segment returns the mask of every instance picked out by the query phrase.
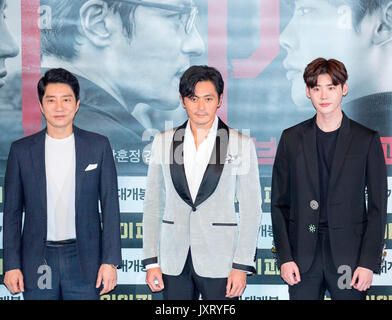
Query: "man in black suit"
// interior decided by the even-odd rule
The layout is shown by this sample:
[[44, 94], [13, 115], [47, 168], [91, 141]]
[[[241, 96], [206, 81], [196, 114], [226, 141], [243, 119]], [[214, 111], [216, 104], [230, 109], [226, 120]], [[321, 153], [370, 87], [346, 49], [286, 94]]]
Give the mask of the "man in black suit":
[[[387, 186], [385, 161], [378, 133], [349, 119], [341, 110], [341, 100], [348, 92], [346, 67], [342, 63], [333, 59], [318, 58], [310, 63], [306, 68], [303, 76], [306, 84], [306, 94], [316, 109], [316, 115], [312, 118], [283, 131], [279, 144], [273, 170], [271, 214], [277, 258], [282, 277], [289, 285], [290, 299], [323, 299], [326, 289], [330, 292], [332, 299], [364, 299], [372, 281], [373, 273], [379, 273], [382, 259], [382, 251], [385, 227], [387, 198]], [[346, 276], [350, 276], [350, 285], [344, 285]]]
[[[38, 89], [41, 111], [46, 119], [47, 127], [42, 131], [14, 142], [9, 153], [5, 178], [4, 225], [4, 283], [13, 294], [23, 292], [24, 299], [98, 299], [99, 295], [110, 291], [115, 287], [117, 279], [116, 269], [121, 263], [119, 206], [117, 192], [117, 176], [110, 144], [106, 137], [80, 129], [73, 125], [73, 119], [80, 105], [78, 80], [70, 73], [63, 69], [52, 69], [45, 73], [38, 84]], [[102, 219], [99, 213], [99, 200], [101, 205]], [[21, 227], [24, 213], [23, 233]]]

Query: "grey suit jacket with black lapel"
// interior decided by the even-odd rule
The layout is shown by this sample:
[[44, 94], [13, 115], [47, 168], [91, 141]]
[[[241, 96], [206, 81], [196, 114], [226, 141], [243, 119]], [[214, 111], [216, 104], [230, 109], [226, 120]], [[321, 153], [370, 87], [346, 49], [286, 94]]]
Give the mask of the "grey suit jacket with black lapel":
[[[261, 198], [258, 165], [255, 147], [252, 139], [228, 127], [219, 119], [217, 136], [212, 154], [194, 202], [191, 197], [188, 186], [183, 163], [183, 142], [187, 122], [177, 128], [158, 134], [152, 143], [152, 154], [149, 166], [143, 218], [143, 245], [144, 257], [143, 264], [159, 263], [163, 273], [169, 275], [179, 275], [182, 271], [190, 247], [194, 269], [199, 276], [217, 278], [227, 277], [233, 268], [251, 273], [255, 272], [255, 253], [261, 215]], [[235, 209], [235, 198], [239, 203], [239, 219]]]

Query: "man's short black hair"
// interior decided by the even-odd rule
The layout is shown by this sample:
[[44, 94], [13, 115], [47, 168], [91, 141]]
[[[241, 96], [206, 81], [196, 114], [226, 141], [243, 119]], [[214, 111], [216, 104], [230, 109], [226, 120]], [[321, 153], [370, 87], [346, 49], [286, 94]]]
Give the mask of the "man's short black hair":
[[192, 66], [185, 71], [180, 80], [179, 89], [180, 94], [183, 100], [186, 97], [193, 97], [194, 95], [195, 87], [198, 82], [205, 81], [209, 81], [213, 83], [218, 94], [219, 99], [223, 93], [224, 89], [224, 82], [221, 73], [215, 68], [203, 65], [204, 66]]
[[42, 100], [45, 93], [46, 85], [51, 84], [60, 83], [69, 85], [73, 91], [77, 102], [79, 100], [79, 96], [80, 90], [79, 83], [77, 79], [73, 74], [66, 70], [62, 68], [58, 68], [54, 69], [47, 70], [45, 74], [39, 81], [37, 86], [39, 99], [42, 105]]

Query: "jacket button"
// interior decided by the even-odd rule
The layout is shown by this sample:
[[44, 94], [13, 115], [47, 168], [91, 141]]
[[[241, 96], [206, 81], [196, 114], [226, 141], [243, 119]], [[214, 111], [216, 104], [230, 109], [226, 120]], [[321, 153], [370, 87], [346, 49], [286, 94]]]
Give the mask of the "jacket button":
[[312, 233], [314, 233], [316, 230], [316, 226], [314, 224], [310, 224], [308, 227], [308, 231]]
[[319, 207], [319, 205], [317, 201], [316, 200], [312, 200], [311, 202], [310, 200], [310, 206], [313, 210], [317, 210]]
[[196, 211], [196, 207], [192, 207], [192, 211], [195, 212]]

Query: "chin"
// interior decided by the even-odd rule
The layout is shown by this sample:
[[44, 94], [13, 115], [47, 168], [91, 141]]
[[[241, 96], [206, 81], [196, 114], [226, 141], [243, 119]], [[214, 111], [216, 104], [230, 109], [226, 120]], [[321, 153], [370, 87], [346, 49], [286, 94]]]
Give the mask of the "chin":
[[180, 105], [180, 101], [178, 95], [174, 97], [169, 99], [166, 95], [165, 99], [158, 99], [150, 100], [147, 99], [143, 102], [148, 105], [154, 109], [162, 111], [171, 111], [177, 109]]

